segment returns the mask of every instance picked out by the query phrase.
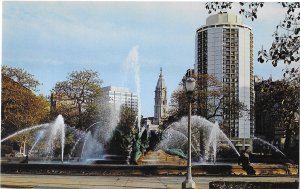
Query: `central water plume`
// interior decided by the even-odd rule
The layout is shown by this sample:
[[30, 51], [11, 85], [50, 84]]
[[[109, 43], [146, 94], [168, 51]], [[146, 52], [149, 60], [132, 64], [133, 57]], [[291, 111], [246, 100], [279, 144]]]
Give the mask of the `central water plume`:
[[[137, 119], [138, 129], [140, 129], [141, 115], [141, 106], [140, 83], [140, 67], [138, 59], [138, 46], [134, 46], [129, 53], [126, 59], [125, 66], [124, 64], [126, 76], [127, 77], [127, 74], [129, 71], [133, 71], [134, 73], [134, 78], [136, 87], [136, 91], [138, 100], [138, 117]], [[126, 77], [126, 81], [127, 79]]]
[[212, 149], [213, 153], [213, 160], [215, 163], [216, 159], [217, 147], [217, 143], [218, 137], [217, 139], [219, 132], [218, 134], [219, 130], [219, 127], [217, 121], [212, 127], [210, 131], [208, 142], [208, 147], [209, 145]]
[[46, 151], [46, 153], [48, 156], [52, 156], [53, 155], [54, 145], [55, 145], [54, 142], [59, 139], [57, 138], [60, 137], [61, 155], [61, 160], [63, 163], [64, 153], [65, 135], [65, 127], [64, 120], [62, 115], [58, 115], [58, 116], [50, 128], [50, 131], [46, 134], [48, 134], [48, 140], [47, 144], [48, 144]]

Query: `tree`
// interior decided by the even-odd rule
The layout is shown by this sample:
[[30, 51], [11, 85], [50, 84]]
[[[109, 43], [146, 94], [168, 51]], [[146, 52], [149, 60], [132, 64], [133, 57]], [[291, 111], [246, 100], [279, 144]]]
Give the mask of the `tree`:
[[222, 108], [222, 104], [225, 105], [224, 100], [225, 95], [229, 92], [227, 86], [223, 86], [223, 84], [213, 76], [208, 74], [198, 74], [197, 79], [197, 83], [195, 93], [197, 101], [197, 114], [202, 116], [209, 120], [218, 117], [216, 116], [221, 116], [218, 111]]
[[101, 96], [101, 85], [102, 81], [98, 77], [98, 73], [92, 70], [84, 70], [82, 71], [74, 71], [68, 76], [66, 81], [58, 82], [56, 84], [52, 91], [53, 91], [55, 100], [55, 109], [56, 113], [60, 113], [66, 118], [66, 122], [70, 122], [83, 129], [84, 117], [86, 117], [87, 110], [91, 110], [91, 106], [93, 106], [98, 98]]
[[262, 114], [264, 117], [268, 115], [272, 121], [272, 125], [277, 128], [282, 128], [285, 132], [285, 138], [284, 149], [287, 150], [289, 149], [289, 145], [292, 137], [298, 134], [299, 127], [299, 123], [296, 122], [295, 116], [299, 113], [300, 109], [300, 100], [299, 102], [300, 87], [295, 84], [297, 83], [293, 83], [283, 80], [281, 81], [263, 81], [259, 83], [255, 86], [256, 96], [256, 104], [255, 108], [257, 113]]
[[178, 88], [172, 93], [170, 103], [169, 116], [165, 123], [171, 123], [178, 120], [183, 116], [187, 115], [188, 113], [188, 105], [187, 107], [188, 102], [183, 89], [182, 88], [182, 83], [180, 83]]
[[[300, 2], [293, 2], [289, 3], [283, 2], [277, 4], [286, 10], [286, 15], [278, 24], [273, 35], [274, 39], [272, 44], [268, 51], [262, 48], [258, 53], [259, 56], [258, 61], [262, 63], [270, 61], [275, 68], [279, 62], [283, 62], [285, 64], [294, 64], [294, 68], [285, 70], [285, 75], [295, 76], [293, 75], [300, 72], [300, 67], [296, 64], [300, 59], [300, 30], [299, 26], [300, 22], [300, 12], [299, 10], [300, 6]], [[243, 15], [247, 18], [249, 18], [253, 21], [258, 18], [257, 15], [258, 10], [263, 8], [264, 4], [263, 2], [243, 3], [242, 2], [238, 4], [240, 7], [239, 14]], [[233, 2], [210, 2], [205, 4], [209, 14], [213, 12], [217, 12], [222, 13], [232, 8]], [[297, 77], [298, 82], [300, 82], [300, 77]]]
[[[1, 137], [3, 138], [19, 130], [35, 125], [39, 124], [48, 120], [49, 110], [49, 105], [45, 97], [41, 96], [37, 96], [30, 90], [6, 76], [4, 74], [2, 77], [2, 89], [1, 112]], [[30, 139], [30, 134], [26, 133], [27, 134], [14, 138], [16, 141], [21, 142], [27, 143]]]
[[[194, 102], [192, 104], [193, 114], [200, 115], [204, 117], [209, 120], [212, 120], [221, 115], [219, 114], [219, 110], [223, 108], [229, 108], [230, 106], [232, 112], [234, 112], [239, 115], [239, 111], [246, 109], [244, 105], [236, 99], [230, 101], [226, 100], [226, 96], [229, 92], [229, 88], [227, 86], [223, 86], [222, 83], [212, 76], [207, 74], [199, 74], [197, 77], [197, 84], [193, 94], [193, 98]], [[179, 83], [179, 88], [172, 93], [169, 114], [172, 121], [179, 120], [182, 116], [186, 116], [188, 113], [188, 100], [184, 90], [182, 82]], [[201, 86], [199, 82], [205, 82], [205, 87]]]
[[134, 139], [134, 135], [135, 135], [137, 131], [135, 130], [136, 116], [137, 116], [136, 112], [131, 109], [131, 108], [124, 106], [122, 106], [120, 112], [120, 120], [114, 132], [111, 140], [109, 146], [109, 152], [113, 154], [121, 155], [125, 155], [128, 156], [129, 154], [129, 150], [132, 145]]
[[3, 65], [5, 66], [2, 66], [2, 74], [7, 77], [13, 80], [21, 85], [26, 88], [35, 91], [37, 91], [37, 87], [41, 84], [40, 83], [38, 80], [34, 79], [34, 76], [23, 69], [21, 68], [11, 68], [7, 66]]

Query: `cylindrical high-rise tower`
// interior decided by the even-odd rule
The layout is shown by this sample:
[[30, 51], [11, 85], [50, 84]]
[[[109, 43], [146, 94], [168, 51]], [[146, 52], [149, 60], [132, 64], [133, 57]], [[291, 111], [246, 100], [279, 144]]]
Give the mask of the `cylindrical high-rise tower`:
[[[199, 28], [196, 33], [196, 44], [195, 71], [198, 75], [198, 84], [204, 91], [209, 89], [207, 82], [204, 78], [199, 76], [202, 74], [207, 74], [213, 76], [222, 83], [223, 89], [227, 88], [226, 92], [222, 98], [222, 103], [221, 107], [218, 111], [215, 120], [223, 124], [230, 136], [230, 138], [234, 137], [241, 138], [250, 138], [254, 133], [254, 119], [253, 115], [254, 97], [253, 57], [253, 36], [251, 28], [243, 24], [241, 18], [235, 14], [223, 13], [209, 16], [206, 21], [206, 25]], [[210, 103], [219, 103], [221, 99], [211, 99], [207, 94], [206, 98], [198, 99], [198, 110], [199, 114], [205, 117], [208, 113], [207, 104]], [[248, 111], [239, 111], [237, 107], [237, 102], [243, 103], [246, 107]]]

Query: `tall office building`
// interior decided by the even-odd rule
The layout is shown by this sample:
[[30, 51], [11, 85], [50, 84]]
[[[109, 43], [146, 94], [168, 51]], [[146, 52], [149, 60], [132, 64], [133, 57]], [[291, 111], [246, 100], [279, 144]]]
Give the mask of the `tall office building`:
[[154, 118], [156, 122], [156, 123], [160, 125], [164, 119], [165, 119], [168, 117], [167, 106], [167, 89], [165, 81], [163, 77], [162, 71], [162, 67], [160, 70], [160, 72], [159, 79], [158, 79], [155, 91], [155, 97], [154, 114]]
[[[240, 17], [236, 15], [227, 13], [210, 15], [206, 20], [206, 25], [205, 25], [196, 30], [196, 46], [195, 69], [196, 74], [198, 74], [198, 83], [199, 87], [205, 90], [210, 90], [205, 79], [200, 75], [207, 74], [213, 76], [222, 84], [223, 89], [227, 88], [228, 92], [224, 94], [221, 106], [217, 113], [216, 121], [223, 124], [224, 128], [226, 128], [230, 138], [250, 138], [254, 133], [254, 118], [253, 114], [254, 98], [253, 56], [253, 38], [252, 29], [248, 26], [244, 25]], [[199, 108], [206, 107], [198, 110], [197, 110], [201, 116], [206, 116], [208, 111], [207, 107], [207, 103], [219, 103], [221, 99], [211, 99], [207, 94], [206, 98], [198, 99], [198, 103], [205, 106], [198, 105]], [[241, 111], [241, 117], [239, 113], [235, 105], [238, 101], [244, 104], [249, 111]]]
[[108, 99], [109, 103], [114, 105], [116, 109], [121, 109], [119, 108], [123, 105], [130, 108], [136, 112], [137, 114], [138, 112], [138, 99], [137, 95], [130, 92], [128, 88], [122, 87], [110, 86], [109, 86], [102, 88], [102, 89], [104, 93], [104, 96]]

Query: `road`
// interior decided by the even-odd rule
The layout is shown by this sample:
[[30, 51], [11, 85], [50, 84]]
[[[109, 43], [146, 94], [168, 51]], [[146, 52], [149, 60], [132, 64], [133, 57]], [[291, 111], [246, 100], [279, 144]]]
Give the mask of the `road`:
[[[164, 188], [174, 189], [181, 188], [181, 183], [184, 181], [185, 177], [135, 177], [113, 176], [72, 176], [68, 175], [64, 176], [60, 175], [32, 175], [10, 174], [1, 174], [1, 188], [46, 188], [59, 188], [63, 189], [70, 188], [79, 188], [90, 189], [94, 188], [101, 189], [122, 189], [126, 188], [131, 189], [166, 189]], [[237, 181], [260, 182], [292, 182], [299, 181], [298, 177], [230, 177], [206, 177], [193, 177], [194, 181], [196, 182], [197, 188], [208, 189], [209, 182], [214, 181]]]

